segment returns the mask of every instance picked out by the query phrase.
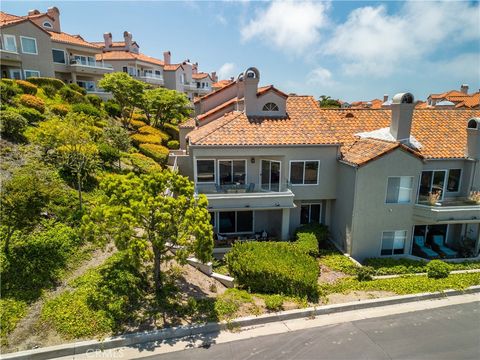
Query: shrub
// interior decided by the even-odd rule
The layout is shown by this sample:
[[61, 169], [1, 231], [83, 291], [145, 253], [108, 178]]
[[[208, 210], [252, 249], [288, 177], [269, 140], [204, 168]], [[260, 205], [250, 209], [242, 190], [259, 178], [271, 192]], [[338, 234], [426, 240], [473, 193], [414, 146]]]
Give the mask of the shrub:
[[106, 102], [105, 101], [104, 108], [106, 112], [107, 112], [109, 116], [114, 117], [120, 117], [121, 115], [121, 110], [120, 105], [119, 105], [111, 99]]
[[0, 82], [0, 90], [1, 98], [2, 102], [8, 102], [16, 95], [21, 92], [20, 88], [12, 81], [10, 82], [6, 80], [11, 80], [9, 79], [2, 79]]
[[37, 123], [37, 122], [45, 120], [45, 116], [34, 108], [30, 108], [22, 107], [17, 110], [19, 114], [23, 116], [28, 122], [30, 124]]
[[166, 162], [168, 158], [169, 152], [168, 148], [164, 147], [165, 146], [160, 145], [145, 143], [144, 144], [140, 144], [139, 147], [140, 152], [149, 157], [160, 163], [164, 163]]
[[34, 84], [41, 87], [47, 86], [51, 86], [58, 90], [65, 86], [65, 83], [61, 80], [55, 78], [35, 77], [31, 77], [26, 80], [30, 83]]
[[45, 105], [44, 101], [40, 98], [33, 95], [26, 94], [22, 94], [20, 98], [20, 103], [25, 106], [28, 107], [33, 108], [40, 112], [40, 113], [44, 113], [45, 109]]
[[54, 86], [50, 85], [46, 85], [42, 87], [43, 92], [44, 92], [47, 97], [52, 98], [56, 95], [57, 91], [57, 90]]
[[252, 295], [245, 291], [234, 288], [226, 290], [223, 294], [219, 295], [216, 300], [214, 306], [214, 310], [220, 319], [229, 319], [233, 318], [242, 305], [247, 304], [253, 304], [253, 299]]
[[319, 273], [318, 265], [314, 259], [300, 251], [290, 243], [280, 242], [248, 242], [235, 244], [230, 252], [226, 255], [225, 259], [230, 273], [238, 282], [242, 286], [253, 292], [272, 294], [284, 294], [296, 296], [305, 296], [312, 300], [317, 300], [317, 280]]
[[90, 104], [94, 106], [98, 109], [101, 109], [101, 106], [103, 102], [101, 98], [97, 95], [91, 94], [87, 94], [85, 97], [85, 98]]
[[357, 277], [358, 281], [368, 281], [372, 280], [372, 276], [373, 276], [375, 272], [374, 268], [373, 268], [369, 266], [362, 266], [364, 267], [359, 267], [357, 271]]
[[143, 121], [141, 122], [147, 123], [148, 121], [147, 122], [147, 118], [144, 114], [138, 113], [133, 113], [132, 116], [132, 120]]
[[138, 132], [141, 134], [146, 134], [158, 136], [163, 140], [161, 141], [168, 141], [169, 137], [166, 133], [161, 130], [160, 130], [148, 125], [147, 125], [138, 129]]
[[102, 116], [102, 112], [99, 109], [92, 105], [87, 103], [78, 103], [73, 105], [72, 106], [72, 111], [76, 113], [81, 113], [99, 118]]
[[85, 96], [87, 93], [86, 89], [82, 87], [75, 83], [70, 83], [72, 84], [68, 84], [68, 87], [73, 90]]
[[112, 165], [114, 162], [118, 162], [120, 158], [120, 152], [112, 146], [106, 143], [99, 143], [97, 146], [100, 158], [104, 164]]
[[318, 243], [317, 239], [315, 235], [311, 233], [303, 233], [299, 232], [298, 231], [296, 240], [294, 244], [300, 251], [308, 255], [313, 256], [315, 257], [319, 255], [319, 250]]
[[324, 247], [327, 245], [328, 235], [328, 229], [329, 228], [324, 225], [316, 223], [312, 223], [304, 225], [303, 225], [296, 229], [295, 236], [300, 233], [308, 233], [313, 234], [317, 238], [318, 244], [320, 248]]
[[323, 249], [320, 252], [320, 256], [319, 263], [324, 266], [328, 267], [330, 270], [342, 272], [349, 275], [356, 275], [359, 267], [347, 257], [336, 250], [331, 249], [327, 250]]
[[132, 120], [130, 121], [130, 125], [133, 129], [137, 129], [136, 130], [142, 127], [147, 126], [147, 124], [142, 121], [138, 120]]
[[63, 86], [58, 92], [63, 100], [67, 102], [72, 104], [76, 103], [80, 103], [84, 102], [84, 98], [82, 94], [74, 90], [67, 86]]
[[173, 139], [175, 140], [179, 140], [179, 130], [178, 126], [169, 123], [165, 123], [163, 126], [164, 131]]
[[275, 311], [279, 311], [283, 309], [283, 305], [284, 297], [281, 295], [275, 294], [273, 295], [265, 296], [264, 301], [265, 299], [265, 305], [268, 310]]
[[0, 320], [2, 325], [0, 329], [1, 346], [7, 345], [5, 339], [8, 334], [15, 329], [18, 322], [26, 315], [27, 311], [27, 304], [24, 302], [9, 298], [2, 298], [0, 301]]
[[170, 140], [169, 142], [168, 140], [167, 147], [170, 149], [176, 150], [179, 149], [180, 144], [179, 141], [175, 140]]
[[39, 88], [35, 85], [27, 81], [21, 80], [16, 80], [16, 83], [20, 89], [21, 89], [24, 94], [34, 95], [37, 93], [38, 89]]
[[11, 111], [0, 111], [0, 133], [7, 138], [18, 141], [23, 139], [23, 134], [28, 124], [27, 120], [21, 115], [15, 112]]
[[63, 104], [55, 104], [50, 107], [50, 111], [56, 115], [63, 116], [65, 116], [69, 111], [69, 107]]
[[368, 258], [363, 261], [363, 264], [369, 266], [374, 267], [376, 275], [384, 275], [405, 274], [409, 274], [426, 272], [426, 261], [409, 259], [380, 258]]
[[451, 266], [443, 261], [439, 260], [432, 260], [426, 265], [427, 275], [430, 278], [437, 279], [444, 278], [448, 277], [451, 270]]
[[130, 158], [134, 172], [139, 173], [150, 173], [154, 171], [159, 171], [161, 170], [161, 166], [151, 158], [144, 155], [140, 153], [132, 153], [134, 154], [130, 154]]
[[136, 145], [145, 144], [156, 144], [160, 145], [162, 143], [162, 139], [161, 137], [157, 135], [147, 134], [133, 134], [131, 137], [132, 142]]

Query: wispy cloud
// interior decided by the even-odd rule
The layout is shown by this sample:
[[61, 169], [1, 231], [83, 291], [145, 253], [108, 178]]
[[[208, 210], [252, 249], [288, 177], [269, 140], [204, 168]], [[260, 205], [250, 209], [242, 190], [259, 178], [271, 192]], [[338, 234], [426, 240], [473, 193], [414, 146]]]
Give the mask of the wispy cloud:
[[229, 62], [225, 63], [217, 70], [219, 79], [226, 79], [232, 77], [234, 77], [236, 74], [237, 67], [234, 63]]
[[223, 15], [219, 14], [218, 13], [215, 17], [216, 21], [222, 25], [227, 25], [227, 20]]
[[319, 85], [332, 84], [333, 82], [332, 75], [331, 71], [325, 68], [321, 67], [317, 67], [308, 74], [307, 78], [307, 82], [308, 84]]

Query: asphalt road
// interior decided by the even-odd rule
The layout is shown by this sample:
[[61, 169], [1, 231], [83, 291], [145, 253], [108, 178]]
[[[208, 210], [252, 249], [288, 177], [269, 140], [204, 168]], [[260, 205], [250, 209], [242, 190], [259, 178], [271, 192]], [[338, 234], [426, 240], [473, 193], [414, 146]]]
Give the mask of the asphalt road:
[[208, 346], [204, 348], [198, 348], [149, 357], [147, 359], [172, 360], [218, 360], [265, 359], [279, 360], [294, 359], [302, 360], [319, 359], [430, 359], [441, 360], [480, 359], [480, 301], [440, 308], [369, 319], [272, 335]]

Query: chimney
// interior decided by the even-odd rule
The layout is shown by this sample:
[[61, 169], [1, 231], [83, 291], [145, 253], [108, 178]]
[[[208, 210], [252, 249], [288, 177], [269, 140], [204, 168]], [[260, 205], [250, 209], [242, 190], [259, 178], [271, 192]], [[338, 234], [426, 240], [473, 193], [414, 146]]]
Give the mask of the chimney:
[[467, 124], [467, 145], [466, 154], [468, 158], [476, 160], [480, 160], [480, 118], [471, 118]]
[[217, 82], [218, 80], [218, 76], [217, 78], [216, 72], [212, 72], [211, 74], [211, 78], [213, 82]]
[[193, 64], [192, 67], [192, 74], [197, 74], [198, 72], [198, 62], [197, 62]]
[[40, 14], [40, 11], [36, 9], [33, 9], [28, 11], [28, 16], [31, 16]]
[[383, 97], [383, 101], [384, 103], [388, 101], [389, 94], [388, 96], [388, 94], [384, 94]]
[[54, 31], [59, 32], [61, 31], [60, 20], [60, 12], [58, 8], [56, 7], [49, 7], [47, 10], [47, 14], [52, 18], [54, 19], [53, 28]]
[[110, 33], [104, 33], [103, 36], [104, 40], [104, 44], [105, 48], [109, 49], [112, 45], [112, 34]]
[[163, 53], [164, 59], [164, 63], [165, 65], [169, 65], [171, 62], [171, 53], [170, 51], [166, 51]]
[[411, 130], [413, 116], [414, 106], [415, 108], [414, 98], [411, 93], [400, 93], [393, 96], [391, 108], [392, 110], [391, 118], [390, 131], [391, 135], [398, 141], [403, 142], [409, 142]]
[[125, 46], [126, 50], [130, 51], [132, 46], [132, 34], [130, 32], [126, 31], [125, 30], [123, 34], [124, 38]]
[[468, 94], [469, 86], [468, 84], [462, 84], [460, 88], [460, 91], [465, 94]]
[[250, 67], [243, 73], [244, 95], [244, 107], [246, 116], [256, 115], [258, 114], [257, 103], [258, 103], [257, 98], [257, 94], [258, 86], [260, 75], [258, 70], [254, 67]]

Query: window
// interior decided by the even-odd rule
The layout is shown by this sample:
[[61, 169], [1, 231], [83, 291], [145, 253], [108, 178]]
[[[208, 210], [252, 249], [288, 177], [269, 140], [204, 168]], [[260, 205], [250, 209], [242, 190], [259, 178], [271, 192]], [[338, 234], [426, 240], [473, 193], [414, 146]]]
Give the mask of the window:
[[50, 22], [46, 21], [43, 23], [43, 27], [49, 28], [53, 28], [52, 24]]
[[94, 91], [96, 90], [96, 86], [94, 81], [77, 81], [77, 84], [81, 87], [87, 90], [88, 91]]
[[17, 50], [16, 39], [14, 35], [5, 35], [7, 34], [3, 35], [3, 46], [4, 50], [10, 51], [13, 52], [17, 52]]
[[382, 234], [382, 242], [381, 255], [390, 255], [403, 254], [404, 252], [405, 242], [407, 234], [407, 231], [400, 230], [398, 231], [384, 231]]
[[303, 224], [316, 223], [320, 223], [321, 221], [320, 214], [321, 216], [321, 204], [302, 204], [301, 207], [301, 216], [300, 223]]
[[413, 177], [407, 176], [402, 176], [400, 177], [389, 177], [388, 179], [387, 186], [386, 203], [404, 203], [402, 204], [410, 203], [413, 185]]
[[22, 79], [22, 73], [20, 69], [11, 69], [10, 72], [10, 77], [11, 79], [20, 80]]
[[155, 70], [155, 75], [159, 77], [161, 76], [161, 71], [159, 70]]
[[253, 232], [253, 211], [223, 211], [219, 213], [219, 233], [249, 233]]
[[277, 105], [275, 103], [269, 102], [270, 103], [266, 103], [263, 107], [263, 111], [279, 111], [279, 109]]
[[215, 161], [213, 160], [197, 160], [197, 171], [196, 182], [199, 183], [214, 183], [215, 181]]
[[436, 171], [423, 171], [421, 176], [419, 194], [419, 201], [424, 201], [428, 200], [429, 192], [435, 193], [440, 192], [440, 199], [443, 199], [444, 188], [445, 184], [446, 172], [445, 170], [438, 170]]
[[316, 161], [290, 161], [290, 180], [291, 184], [302, 185], [318, 185], [318, 181], [319, 161], [315, 160]]
[[246, 178], [246, 160], [219, 160], [219, 185], [231, 184], [236, 183], [245, 184]]
[[450, 169], [448, 173], [447, 190], [449, 192], [458, 192], [459, 190], [461, 175], [461, 169]]
[[37, 49], [37, 43], [35, 38], [26, 37], [20, 36], [21, 45], [22, 51], [22, 53], [28, 54], [32, 54], [36, 55], [38, 54]]
[[58, 63], [66, 64], [66, 55], [64, 50], [56, 49], [52, 49], [53, 61], [53, 62]]
[[31, 77], [40, 77], [40, 72], [35, 70], [24, 70], [25, 79], [27, 79]]
[[96, 66], [96, 61], [94, 57], [81, 55], [75, 55], [74, 58], [76, 62], [76, 64], [80, 64], [86, 66]]

